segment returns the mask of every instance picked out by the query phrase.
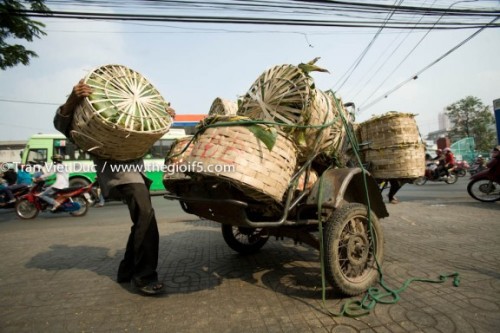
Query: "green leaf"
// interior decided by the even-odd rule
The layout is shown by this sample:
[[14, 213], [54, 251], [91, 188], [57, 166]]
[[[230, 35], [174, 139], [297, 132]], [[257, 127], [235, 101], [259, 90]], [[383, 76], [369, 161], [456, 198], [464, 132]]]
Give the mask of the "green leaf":
[[273, 127], [264, 127], [256, 125], [249, 125], [247, 128], [254, 134], [256, 138], [263, 142], [265, 144], [269, 151], [271, 151], [274, 146], [276, 142], [277, 136], [277, 132], [275, 128]]

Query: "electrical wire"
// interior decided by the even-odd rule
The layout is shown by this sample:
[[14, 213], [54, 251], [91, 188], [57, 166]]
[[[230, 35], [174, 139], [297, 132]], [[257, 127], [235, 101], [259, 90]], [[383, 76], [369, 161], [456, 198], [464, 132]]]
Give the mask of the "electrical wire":
[[[358, 68], [361, 62], [364, 58], [379, 36], [381, 32], [394, 14], [395, 10], [394, 9], [387, 17], [384, 23], [378, 30], [370, 42], [365, 48], [355, 61], [343, 75], [340, 79], [340, 85], [335, 88], [335, 92], [336, 91], [340, 90], [349, 79], [354, 71]], [[404, 0], [399, 0], [398, 5], [401, 5]], [[395, 5], [396, 3], [398, 1], [395, 1]]]
[[[424, 72], [436, 64], [475, 37], [487, 27], [487, 26], [479, 29], [474, 33], [458, 44], [454, 47], [432, 62], [413, 75], [412, 77], [402, 82], [392, 89], [388, 91], [365, 106], [362, 105], [359, 109], [359, 113], [367, 109], [385, 98], [387, 98], [390, 94], [394, 92], [413, 80], [415, 80]], [[498, 16], [490, 22], [492, 24], [498, 20], [500, 16]]]
[[[363, 82], [363, 87], [356, 92], [353, 96], [348, 98], [348, 100], [355, 100], [356, 98], [363, 90], [375, 77], [388, 62], [394, 55], [396, 51], [400, 49], [402, 45], [407, 39], [409, 37], [413, 30], [406, 31], [406, 35], [392, 51], [385, 59], [382, 64], [378, 67], [368, 79], [368, 80], [361, 79], [360, 82]], [[431, 7], [434, 5], [437, 0], [434, 0], [432, 4], [431, 3]], [[378, 62], [381, 58], [383, 54], [381, 54], [381, 57], [376, 61]], [[395, 38], [393, 42], [394, 42], [398, 39], [396, 38]], [[354, 88], [351, 89], [354, 90]]]
[[[417, 48], [430, 33], [433, 29], [434, 28], [430, 28], [422, 37], [416, 44], [405, 56], [393, 69], [386, 77], [373, 91], [369, 96], [365, 98], [363, 102], [359, 104], [361, 105], [365, 105], [365, 104], [387, 81], [402, 65]], [[477, 2], [477, 0], [467, 0], [463, 1], [458, 1], [451, 4], [449, 8], [450, 8], [456, 4], [459, 3], [473, 2]], [[436, 24], [442, 19], [445, 14], [444, 12], [443, 15], [436, 20]]]

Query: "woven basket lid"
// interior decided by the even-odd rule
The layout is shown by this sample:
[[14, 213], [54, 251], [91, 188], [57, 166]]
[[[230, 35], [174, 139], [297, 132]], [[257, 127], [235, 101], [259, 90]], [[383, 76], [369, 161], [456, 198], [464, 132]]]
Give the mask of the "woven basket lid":
[[84, 78], [84, 82], [93, 88], [93, 93], [86, 100], [100, 119], [113, 126], [117, 126], [131, 132], [166, 133], [170, 127], [172, 122], [172, 118], [169, 113], [170, 105], [150, 82], [139, 73], [131, 69], [121, 65], [104, 65], [92, 71]]

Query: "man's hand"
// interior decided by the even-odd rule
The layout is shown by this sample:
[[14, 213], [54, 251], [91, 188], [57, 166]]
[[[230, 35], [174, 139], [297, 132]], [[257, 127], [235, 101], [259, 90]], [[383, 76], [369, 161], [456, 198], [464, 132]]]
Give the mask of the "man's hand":
[[167, 107], [166, 110], [168, 114], [173, 118], [171, 119], [175, 118], [176, 114], [174, 109], [170, 107]]
[[77, 85], [74, 86], [72, 94], [76, 95], [77, 98], [82, 99], [82, 98], [90, 96], [92, 93], [92, 88], [88, 85], [83, 82], [83, 80], [80, 80]]
[[89, 85], [85, 84], [83, 80], [80, 80], [74, 87], [65, 104], [61, 106], [60, 111], [61, 115], [68, 116], [73, 113], [76, 107], [81, 101], [82, 99], [91, 95], [92, 93], [92, 89]]

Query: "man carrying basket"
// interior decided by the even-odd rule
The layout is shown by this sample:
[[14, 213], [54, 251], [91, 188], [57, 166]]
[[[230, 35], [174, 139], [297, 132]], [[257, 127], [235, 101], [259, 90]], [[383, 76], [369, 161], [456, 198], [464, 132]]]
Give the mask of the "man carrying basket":
[[[158, 279], [157, 271], [159, 247], [159, 234], [154, 211], [152, 207], [149, 190], [151, 182], [143, 172], [131, 170], [144, 170], [144, 162], [142, 158], [125, 161], [117, 161], [93, 156], [95, 167], [104, 196], [126, 200], [133, 224], [128, 240], [124, 257], [119, 266], [117, 276], [117, 283], [130, 283], [141, 293], [145, 295], [155, 295], [161, 293], [164, 286]], [[54, 127], [71, 140], [72, 121], [75, 110], [85, 97], [91, 96], [93, 89], [82, 80], [72, 88], [73, 89], [66, 102], [58, 108], [54, 120]], [[173, 113], [172, 108], [168, 111]], [[173, 117], [176, 114], [169, 114]]]

